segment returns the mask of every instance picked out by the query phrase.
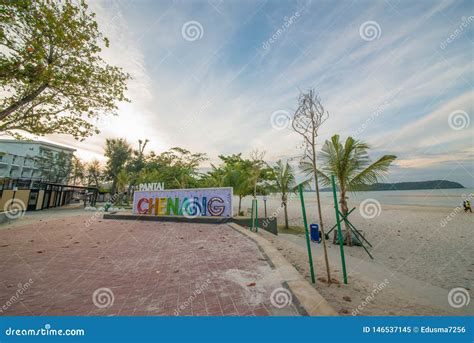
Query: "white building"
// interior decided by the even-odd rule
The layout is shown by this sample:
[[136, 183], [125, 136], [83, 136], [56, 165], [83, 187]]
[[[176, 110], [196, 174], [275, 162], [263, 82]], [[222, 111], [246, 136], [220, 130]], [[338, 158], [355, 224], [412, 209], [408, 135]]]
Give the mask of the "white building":
[[[49, 173], [57, 167], [54, 164], [60, 154], [63, 158], [62, 163], [70, 167], [73, 154], [75, 149], [55, 144], [38, 141], [4, 140], [0, 140], [0, 178], [19, 179], [40, 180], [45, 179], [45, 170], [49, 169]], [[58, 183], [67, 183], [67, 175], [61, 175], [60, 180], [54, 180]], [[45, 169], [45, 165], [50, 167]]]

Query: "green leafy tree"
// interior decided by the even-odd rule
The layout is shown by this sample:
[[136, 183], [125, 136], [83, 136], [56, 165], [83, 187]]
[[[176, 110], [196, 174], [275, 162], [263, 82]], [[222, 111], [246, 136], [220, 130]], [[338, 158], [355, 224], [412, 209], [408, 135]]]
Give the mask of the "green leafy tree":
[[126, 170], [124, 169], [123, 169], [118, 173], [117, 178], [117, 190], [119, 194], [119, 198], [116, 202], [120, 205], [122, 205], [124, 194], [127, 190], [127, 187], [129, 183], [130, 177]]
[[[390, 165], [397, 157], [393, 155], [385, 155], [372, 163], [368, 155], [369, 145], [361, 141], [356, 140], [349, 136], [344, 143], [340, 142], [340, 135], [333, 135], [331, 139], [326, 141], [321, 150], [320, 156], [322, 167], [318, 172], [322, 184], [327, 186], [331, 185], [331, 175], [335, 176], [339, 190], [339, 200], [341, 207], [341, 211], [344, 215], [348, 213], [347, 192], [352, 191], [356, 191], [362, 187], [378, 182], [386, 176]], [[345, 239], [348, 245], [352, 245], [351, 235], [346, 222]], [[302, 164], [302, 170], [308, 173], [312, 172], [310, 164]]]
[[252, 163], [252, 170], [251, 181], [253, 185], [253, 194], [254, 198], [259, 194], [267, 194], [271, 190], [271, 186], [270, 182], [274, 181], [273, 176], [274, 176], [273, 171], [264, 160], [265, 152], [261, 152], [257, 149], [251, 152], [250, 156], [250, 160]]
[[42, 148], [37, 164], [41, 172], [42, 178], [45, 181], [56, 183], [65, 183], [70, 173], [71, 167], [71, 155], [64, 152], [55, 152], [49, 149]]
[[267, 194], [270, 187], [269, 183], [272, 179], [273, 174], [272, 170], [263, 160], [263, 155], [257, 151], [253, 151], [251, 159], [243, 159], [241, 153], [227, 156], [221, 154], [219, 157], [222, 162], [218, 167], [212, 165], [212, 170], [205, 174], [199, 182], [207, 187], [233, 187], [233, 194], [239, 197], [238, 210], [238, 214], [241, 215], [242, 200], [248, 195]]
[[73, 185], [82, 185], [84, 181], [85, 173], [85, 166], [83, 162], [78, 158], [75, 156], [72, 157], [71, 165], [71, 169], [70, 180], [72, 180]]
[[53, 1], [17, 0], [0, 2], [0, 91], [3, 95], [0, 99], [0, 132], [22, 137], [18, 130], [41, 136], [54, 133], [68, 134], [79, 140], [99, 132], [92, 122], [102, 114], [115, 114], [117, 101], [128, 101], [124, 94], [129, 76], [118, 67], [107, 64], [100, 55], [101, 47], [109, 47], [109, 41], [99, 32], [94, 13], [89, 12], [85, 1], [76, 2], [68, 1], [63, 2]]
[[175, 147], [158, 155], [152, 152], [147, 156], [145, 166], [139, 176], [139, 183], [148, 182], [164, 182], [167, 189], [178, 188], [196, 188], [199, 184], [199, 166], [207, 159], [206, 154], [200, 153], [193, 153], [185, 149], [179, 147]]
[[53, 182], [60, 183], [66, 183], [71, 170], [71, 161], [72, 155], [61, 151], [54, 155], [53, 170], [54, 174], [53, 178]]
[[206, 173], [202, 175], [199, 181], [199, 187], [207, 188], [212, 187], [224, 187], [225, 185], [225, 174], [223, 169], [215, 166], [214, 164], [211, 164], [211, 170]]
[[139, 139], [139, 146], [138, 150], [132, 150], [132, 156], [128, 164], [126, 169], [128, 176], [128, 196], [131, 198], [133, 195], [134, 186], [137, 184], [141, 171], [145, 168], [147, 161], [147, 157], [144, 152], [145, 148], [149, 141], [148, 139], [143, 140]]
[[252, 195], [254, 190], [254, 184], [253, 180], [254, 172], [252, 161], [243, 159], [240, 153], [235, 155], [225, 156], [222, 155], [218, 157], [224, 162], [222, 167], [224, 176], [224, 186], [229, 187], [233, 187], [233, 193], [239, 197], [238, 210], [238, 215], [241, 215], [241, 207], [242, 199], [249, 195]]
[[100, 182], [102, 177], [103, 171], [102, 173], [102, 168], [99, 161], [97, 160], [92, 160], [91, 162], [87, 164], [86, 169], [86, 173], [85, 177], [87, 181], [87, 185], [90, 186], [94, 186], [98, 188], [100, 187]]
[[105, 170], [107, 176], [112, 180], [112, 184], [111, 193], [114, 195], [117, 189], [117, 180], [119, 172], [123, 169], [130, 160], [132, 152], [132, 149], [129, 144], [126, 140], [121, 138], [122, 139], [106, 139], [106, 144], [104, 154], [108, 159]]
[[41, 172], [41, 177], [43, 181], [52, 181], [53, 175], [53, 171], [54, 157], [53, 153], [50, 149], [46, 149], [40, 148], [40, 156], [38, 157], [37, 164], [38, 167]]

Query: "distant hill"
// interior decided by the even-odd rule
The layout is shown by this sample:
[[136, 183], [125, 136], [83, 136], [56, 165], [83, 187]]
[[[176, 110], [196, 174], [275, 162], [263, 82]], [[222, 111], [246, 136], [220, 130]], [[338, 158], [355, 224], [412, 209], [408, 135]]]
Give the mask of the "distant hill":
[[[360, 188], [359, 191], [377, 191], [400, 190], [411, 190], [434, 189], [451, 189], [466, 188], [460, 183], [442, 180], [434, 180], [432, 181], [406, 182], [394, 183], [376, 183], [371, 185], [365, 186]], [[320, 190], [325, 192], [333, 190], [330, 188], [324, 188]]]

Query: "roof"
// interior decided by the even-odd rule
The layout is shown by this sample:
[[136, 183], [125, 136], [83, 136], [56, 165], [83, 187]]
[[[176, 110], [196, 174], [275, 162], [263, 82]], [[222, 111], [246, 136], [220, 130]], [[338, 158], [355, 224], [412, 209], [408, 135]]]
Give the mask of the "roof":
[[0, 139], [0, 144], [3, 143], [12, 143], [19, 144], [17, 143], [24, 144], [38, 144], [46, 146], [48, 146], [60, 149], [72, 151], [72, 152], [76, 151], [76, 149], [62, 145], [47, 142], [36, 140], [25, 140], [5, 139]]

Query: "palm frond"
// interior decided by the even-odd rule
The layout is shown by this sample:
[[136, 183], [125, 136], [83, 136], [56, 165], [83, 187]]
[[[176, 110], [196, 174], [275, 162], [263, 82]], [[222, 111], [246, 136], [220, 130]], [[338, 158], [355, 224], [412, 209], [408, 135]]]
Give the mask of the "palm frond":
[[326, 174], [322, 171], [318, 169], [317, 168], [318, 179], [319, 183], [324, 186], [330, 186], [332, 183], [330, 176]]
[[303, 176], [311, 176], [312, 178], [313, 172], [313, 166], [311, 162], [306, 161], [302, 160], [304, 161], [300, 161], [299, 166], [300, 171], [305, 175]]
[[381, 180], [387, 175], [390, 164], [396, 159], [396, 155], [384, 155], [376, 161], [368, 166], [360, 172], [351, 180], [350, 180], [348, 185], [350, 190], [354, 190], [361, 186], [375, 183]]
[[[310, 182], [314, 179], [313, 170], [313, 165], [311, 162], [305, 161], [301, 161], [299, 165], [299, 166], [300, 171], [307, 177], [311, 178], [307, 181]], [[317, 169], [318, 180], [320, 184], [324, 186], [328, 186], [332, 183], [330, 178], [325, 171], [321, 170], [322, 169]]]

